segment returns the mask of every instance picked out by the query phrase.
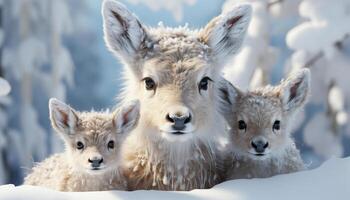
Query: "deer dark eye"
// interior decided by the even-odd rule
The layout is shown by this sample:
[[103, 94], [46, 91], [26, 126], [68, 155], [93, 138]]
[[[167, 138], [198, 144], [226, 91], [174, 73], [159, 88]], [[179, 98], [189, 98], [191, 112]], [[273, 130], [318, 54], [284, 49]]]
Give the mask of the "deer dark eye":
[[79, 140], [76, 144], [76, 148], [79, 150], [82, 150], [84, 148], [84, 144], [80, 141]]
[[275, 131], [276, 130], [280, 130], [280, 121], [278, 120], [276, 120], [273, 125], [273, 130]]
[[156, 86], [156, 85], [153, 79], [149, 77], [147, 77], [142, 80], [144, 81], [146, 90], [155, 90]]
[[208, 77], [204, 77], [200, 82], [198, 88], [199, 86], [199, 90], [207, 90], [208, 88], [209, 81], [213, 81]]
[[107, 146], [108, 146], [109, 149], [113, 149], [114, 147], [114, 141], [110, 140], [112, 141], [109, 141]]
[[247, 125], [246, 124], [243, 120], [239, 120], [241, 121], [238, 121], [238, 128], [241, 130], [246, 130], [247, 129]]

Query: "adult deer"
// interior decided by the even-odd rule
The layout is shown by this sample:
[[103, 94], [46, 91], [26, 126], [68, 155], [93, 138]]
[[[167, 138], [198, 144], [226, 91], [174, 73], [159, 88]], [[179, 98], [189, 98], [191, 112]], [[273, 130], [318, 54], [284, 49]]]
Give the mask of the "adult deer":
[[103, 4], [104, 30], [107, 47], [121, 60], [124, 65], [123, 77], [125, 81], [123, 91], [120, 96], [122, 104], [132, 99], [140, 99], [141, 106], [139, 123], [132, 133], [127, 138], [122, 148], [124, 166], [124, 172], [129, 181], [128, 185], [130, 189], [187, 190], [211, 187], [220, 181], [218, 174], [219, 159], [218, 150], [218, 144], [221, 139], [226, 139], [226, 123], [219, 111], [219, 90], [217, 84], [221, 78], [220, 71], [226, 60], [238, 51], [242, 43], [250, 18], [251, 8], [247, 5], [236, 7], [229, 12], [220, 15], [209, 22], [206, 27], [200, 30], [190, 30], [186, 27], [170, 28], [162, 26], [151, 28], [145, 26], [123, 5], [113, 0], [106, 0]]

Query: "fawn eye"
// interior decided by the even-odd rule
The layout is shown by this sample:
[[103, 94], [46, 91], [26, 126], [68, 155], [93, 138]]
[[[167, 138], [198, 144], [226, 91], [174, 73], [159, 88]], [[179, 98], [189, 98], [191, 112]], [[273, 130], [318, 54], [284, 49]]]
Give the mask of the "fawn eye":
[[148, 77], [144, 78], [143, 81], [144, 81], [146, 90], [155, 90], [156, 86], [156, 84], [152, 78]]
[[79, 140], [76, 144], [76, 148], [79, 150], [82, 150], [84, 148], [84, 144], [80, 141]]
[[114, 141], [110, 140], [112, 141], [109, 141], [107, 145], [109, 149], [113, 149], [114, 147]]
[[207, 90], [208, 88], [209, 81], [213, 81], [208, 77], [204, 77], [200, 82], [198, 86], [199, 88], [199, 90]]
[[278, 120], [276, 120], [273, 125], [273, 130], [280, 130], [280, 121]]
[[238, 128], [241, 130], [246, 130], [247, 129], [247, 125], [246, 124], [243, 120], [239, 120], [238, 123]]

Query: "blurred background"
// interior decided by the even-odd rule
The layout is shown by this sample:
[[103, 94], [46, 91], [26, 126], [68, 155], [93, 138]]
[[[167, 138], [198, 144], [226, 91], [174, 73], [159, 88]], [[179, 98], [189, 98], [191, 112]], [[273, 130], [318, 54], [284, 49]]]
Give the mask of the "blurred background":
[[[34, 163], [42, 160], [52, 153], [62, 151], [62, 144], [51, 129], [48, 117], [48, 98], [54, 97], [65, 101], [78, 110], [103, 109], [112, 107], [116, 103], [115, 96], [119, 93], [121, 64], [105, 49], [103, 38], [100, 0], [0, 0], [0, 184], [10, 183], [21, 184], [24, 176]], [[167, 26], [177, 26], [189, 23], [189, 27], [196, 28], [203, 27], [210, 19], [238, 3], [250, 3], [253, 8], [252, 20], [241, 51], [226, 67], [223, 72], [226, 78], [242, 89], [254, 88], [268, 84], [276, 84], [289, 73], [300, 68], [310, 68], [312, 73], [312, 93], [309, 104], [296, 120], [293, 135], [305, 161], [312, 169], [331, 157], [344, 157], [350, 155], [350, 124], [348, 120], [350, 97], [350, 38], [350, 0], [205, 0], [121, 0], [124, 4], [140, 18], [142, 22], [150, 26], [157, 26], [160, 20]]]

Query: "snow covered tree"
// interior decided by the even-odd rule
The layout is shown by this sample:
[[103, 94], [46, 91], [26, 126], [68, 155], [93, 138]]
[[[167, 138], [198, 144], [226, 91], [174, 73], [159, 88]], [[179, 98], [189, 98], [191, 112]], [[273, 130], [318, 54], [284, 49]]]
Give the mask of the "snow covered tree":
[[270, 78], [272, 69], [276, 61], [279, 51], [277, 48], [271, 45], [271, 32], [272, 26], [271, 22], [273, 17], [270, 10], [271, 2], [267, 0], [227, 0], [223, 7], [224, 11], [229, 9], [236, 4], [249, 3], [253, 9], [251, 22], [244, 42], [241, 50], [227, 66], [224, 71], [224, 76], [234, 84], [242, 89], [254, 88], [260, 86], [265, 85], [271, 82]]
[[[6, 135], [6, 129], [8, 122], [7, 114], [6, 113], [4, 108], [11, 102], [9, 97], [4, 97], [10, 92], [11, 88], [8, 82], [4, 79], [0, 77], [0, 184], [4, 184], [7, 183], [8, 179], [7, 170], [7, 164], [5, 155], [6, 151], [7, 140]], [[0, 72], [0, 76], [2, 75]]]
[[7, 112], [12, 127], [7, 135], [7, 144], [6, 148], [10, 156], [7, 166], [13, 170], [11, 174], [16, 174], [16, 177], [9, 177], [18, 181], [25, 172], [21, 171], [23, 167], [30, 167], [34, 164], [33, 161], [39, 161], [46, 157], [56, 146], [52, 139], [54, 136], [41, 120], [38, 113], [44, 111], [47, 113], [47, 101], [49, 97], [55, 97], [65, 100], [66, 96], [66, 85], [73, 86], [73, 63], [69, 51], [65, 47], [62, 37], [71, 33], [72, 29], [68, 6], [69, 1], [64, 0], [62, 1], [26, 0], [12, 1], [6, 0], [3, 2], [4, 12], [4, 26], [6, 43], [3, 47], [3, 53], [2, 66], [15, 92], [10, 95], [14, 97], [12, 107], [17, 108]]
[[2, 78], [4, 76], [3, 71], [1, 64], [2, 55], [1, 52], [3, 44], [4, 35], [2, 19], [3, 8], [3, 4], [2, 0], [0, 0], [0, 184], [8, 183], [6, 182], [8, 181], [7, 168], [6, 170], [7, 164], [5, 155], [7, 139], [6, 138], [6, 127], [8, 123], [8, 119], [4, 107], [10, 103], [10, 98], [5, 96], [10, 92], [11, 88], [9, 84], [6, 80]]
[[337, 0], [333, 1], [323, 0], [304, 0], [300, 5], [299, 10], [300, 16], [306, 20], [291, 30], [287, 36], [287, 43], [289, 47], [295, 50], [290, 62], [290, 71], [305, 67], [310, 68], [312, 72], [312, 87], [311, 104], [318, 107], [310, 122], [306, 126], [304, 132], [304, 140], [309, 145], [320, 155], [326, 158], [333, 156], [342, 156], [344, 152], [343, 143], [344, 136], [350, 132], [350, 127], [348, 124], [348, 118], [350, 98], [350, 94], [348, 74], [350, 73], [350, 44], [348, 40], [350, 29], [349, 23], [350, 19], [350, 0]]

